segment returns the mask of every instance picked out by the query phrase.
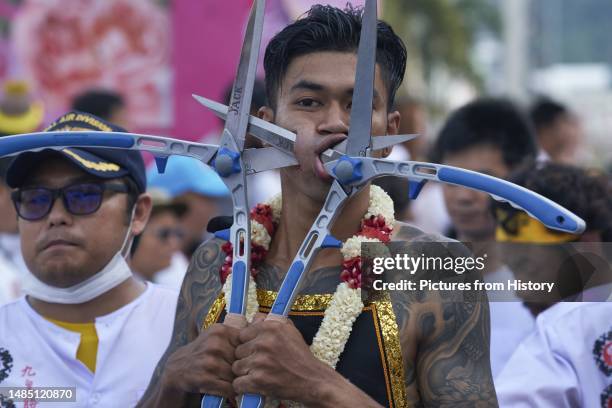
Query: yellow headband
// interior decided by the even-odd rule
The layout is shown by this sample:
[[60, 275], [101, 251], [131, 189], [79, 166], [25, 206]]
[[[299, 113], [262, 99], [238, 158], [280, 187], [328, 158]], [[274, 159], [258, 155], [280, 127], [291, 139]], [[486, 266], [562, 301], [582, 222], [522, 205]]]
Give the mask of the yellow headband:
[[496, 231], [496, 241], [501, 242], [527, 243], [540, 244], [554, 244], [570, 242], [578, 240], [580, 236], [564, 232], [556, 231], [549, 229], [542, 223], [523, 212], [519, 212], [509, 216], [507, 212], [497, 209], [497, 220], [505, 220], [504, 223], [512, 228], [504, 228], [499, 222]]

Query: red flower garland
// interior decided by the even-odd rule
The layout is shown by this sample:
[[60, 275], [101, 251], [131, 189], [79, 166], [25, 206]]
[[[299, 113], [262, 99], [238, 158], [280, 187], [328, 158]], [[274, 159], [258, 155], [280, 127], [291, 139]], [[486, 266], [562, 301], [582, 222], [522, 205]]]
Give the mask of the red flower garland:
[[[356, 235], [360, 236], [377, 239], [384, 243], [389, 242], [392, 229], [381, 215], [376, 216], [372, 215], [368, 220], [362, 220], [360, 229]], [[353, 289], [361, 288], [362, 280], [361, 276], [362, 262], [361, 257], [359, 256], [343, 261], [342, 270], [340, 276], [341, 280], [345, 282]], [[250, 211], [251, 219], [264, 226], [269, 235], [272, 237], [278, 225], [273, 222], [271, 206], [264, 204], [259, 204]], [[251, 274], [254, 278], [257, 273], [257, 269], [266, 257], [268, 250], [261, 245], [251, 242]], [[220, 271], [221, 282], [224, 283], [231, 272], [233, 257], [233, 247], [230, 241], [223, 244], [221, 248], [226, 255], [225, 259]]]
[[[270, 206], [266, 204], [258, 204], [255, 208], [251, 209], [250, 214], [251, 219], [264, 226], [270, 236], [273, 236], [277, 226], [273, 221], [272, 214], [272, 210]], [[224, 243], [221, 248], [226, 255], [222, 266], [220, 272], [221, 283], [224, 284], [227, 278], [231, 274], [233, 259], [233, 247], [230, 241]], [[250, 271], [252, 276], [255, 277], [257, 273], [257, 269], [266, 257], [268, 250], [262, 246], [251, 241], [251, 267]]]

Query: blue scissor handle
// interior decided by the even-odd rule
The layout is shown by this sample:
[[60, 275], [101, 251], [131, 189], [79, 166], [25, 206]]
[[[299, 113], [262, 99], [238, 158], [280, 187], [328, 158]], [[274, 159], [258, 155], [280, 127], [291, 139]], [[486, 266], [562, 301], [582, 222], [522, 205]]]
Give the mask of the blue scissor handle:
[[245, 305], [244, 301], [246, 288], [245, 286], [249, 281], [246, 268], [246, 264], [242, 261], [238, 261], [233, 264], [231, 277], [232, 279], [232, 291], [230, 300], [229, 311], [230, 313], [241, 314], [245, 313]]
[[503, 180], [479, 173], [445, 166], [438, 170], [437, 175], [438, 179], [442, 181], [484, 191], [518, 206], [539, 220], [549, 228], [578, 234], [585, 230], [585, 222], [574, 214], [556, 203], [525, 188]]
[[262, 408], [264, 405], [264, 400], [260, 395], [252, 394], [244, 394], [242, 397], [241, 403], [240, 404], [240, 408]]
[[224, 400], [224, 398], [219, 396], [207, 395], [205, 395], [201, 402], [201, 408], [222, 408]]
[[92, 147], [127, 148], [133, 147], [135, 142], [133, 137], [128, 135], [111, 134], [93, 131], [85, 133], [81, 132], [72, 136], [69, 132], [56, 134], [50, 133], [47, 134], [43, 133], [10, 137], [4, 138], [0, 144], [0, 157], [28, 150], [47, 147], [57, 147], [68, 146], [77, 147], [81, 146]]
[[296, 260], [292, 264], [282, 284], [275, 301], [272, 306], [270, 313], [283, 316], [287, 316], [290, 309], [294, 291], [297, 290], [297, 284], [304, 270], [304, 263], [300, 260]]

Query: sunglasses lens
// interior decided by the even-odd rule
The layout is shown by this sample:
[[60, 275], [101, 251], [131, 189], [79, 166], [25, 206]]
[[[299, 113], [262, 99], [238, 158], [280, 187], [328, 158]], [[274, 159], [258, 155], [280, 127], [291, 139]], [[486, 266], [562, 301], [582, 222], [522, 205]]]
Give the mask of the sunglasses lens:
[[102, 187], [100, 185], [92, 184], [82, 184], [70, 187], [64, 190], [64, 194], [66, 202], [67, 208], [72, 214], [79, 215], [85, 215], [93, 213], [100, 207], [102, 199], [103, 191]]
[[53, 200], [52, 193], [51, 191], [44, 189], [24, 189], [26, 190], [21, 190], [17, 207], [19, 216], [27, 220], [37, 220], [44, 217], [48, 213]]

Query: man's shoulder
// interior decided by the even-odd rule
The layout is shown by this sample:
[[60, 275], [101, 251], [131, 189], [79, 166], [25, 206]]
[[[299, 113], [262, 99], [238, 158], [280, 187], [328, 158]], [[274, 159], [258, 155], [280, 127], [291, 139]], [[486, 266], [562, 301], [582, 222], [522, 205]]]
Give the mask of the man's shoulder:
[[452, 242], [456, 243], [459, 242], [440, 234], [423, 231], [415, 226], [405, 222], [400, 221], [396, 221], [394, 228], [395, 231], [392, 237], [394, 241], [423, 242]]
[[10, 302], [0, 305], [0, 340], [5, 339], [4, 336], [14, 337], [17, 331], [21, 330], [26, 326], [26, 322], [29, 318], [24, 302], [25, 302], [24, 295]]
[[440, 256], [463, 257], [470, 256], [470, 250], [461, 242], [437, 233], [426, 232], [408, 223], [396, 221], [392, 238], [392, 247], [394, 251], [410, 253], [417, 253], [430, 256]]
[[218, 265], [219, 267], [222, 265], [226, 255], [222, 248], [225, 244], [229, 242], [216, 237], [212, 237], [201, 244], [193, 254], [189, 264], [189, 269], [196, 268], [208, 268], [212, 265]]

